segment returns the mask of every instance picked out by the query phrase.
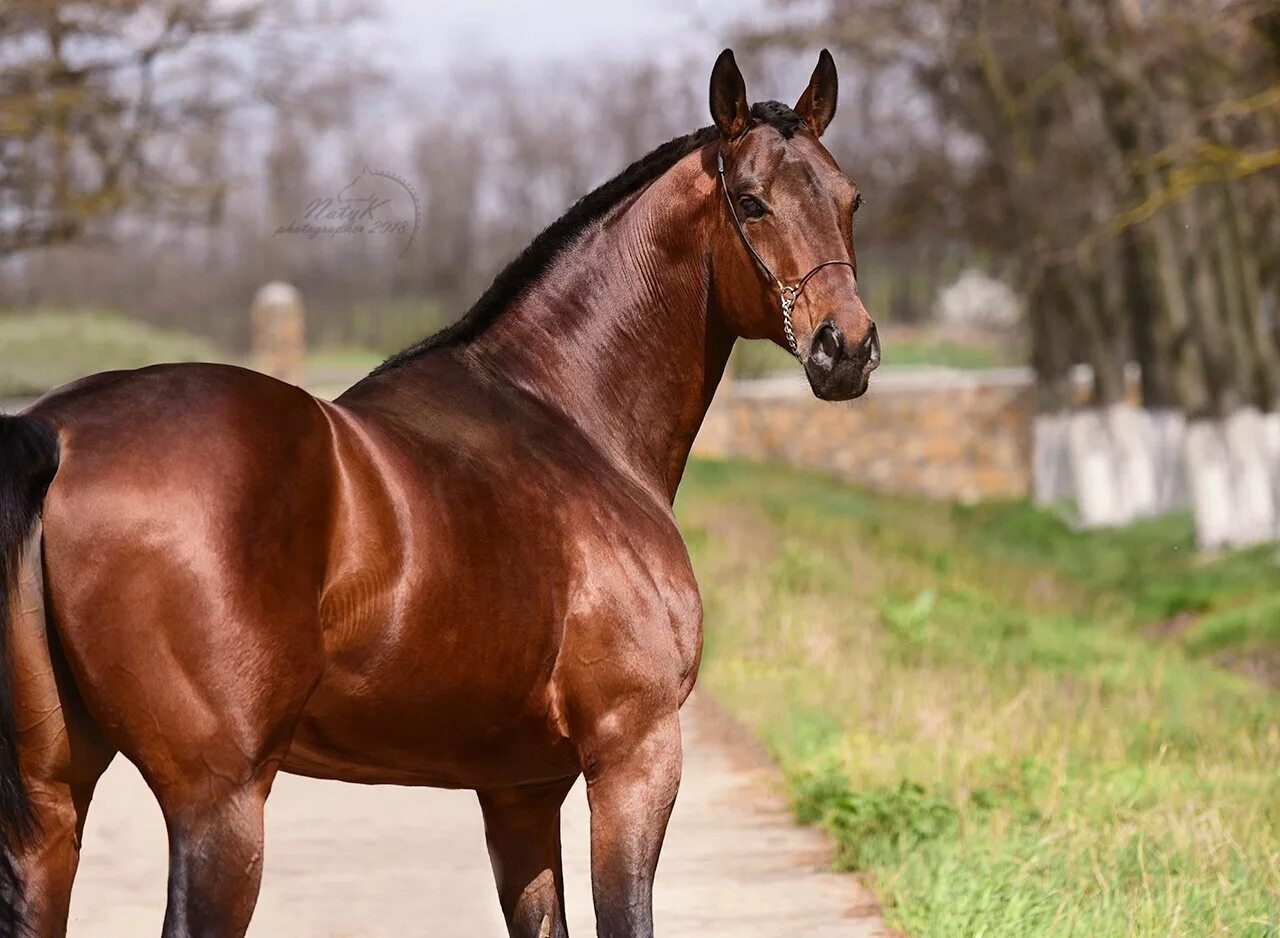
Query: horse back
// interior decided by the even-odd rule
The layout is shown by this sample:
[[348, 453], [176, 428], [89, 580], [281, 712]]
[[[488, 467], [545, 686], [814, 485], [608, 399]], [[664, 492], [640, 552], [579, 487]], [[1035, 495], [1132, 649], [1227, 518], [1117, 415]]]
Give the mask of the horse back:
[[72, 384], [37, 401], [27, 412], [56, 429], [62, 457], [46, 501], [46, 541], [60, 541], [60, 529], [48, 530], [50, 518], [67, 528], [67, 533], [94, 537], [100, 551], [110, 543], [128, 557], [128, 543], [179, 548], [174, 539], [185, 540], [181, 553], [207, 548], [231, 555], [257, 578], [320, 583], [329, 521], [324, 503], [332, 497], [332, 455], [327, 423], [317, 401], [301, 389], [245, 369], [225, 365], [177, 364], [100, 375]]

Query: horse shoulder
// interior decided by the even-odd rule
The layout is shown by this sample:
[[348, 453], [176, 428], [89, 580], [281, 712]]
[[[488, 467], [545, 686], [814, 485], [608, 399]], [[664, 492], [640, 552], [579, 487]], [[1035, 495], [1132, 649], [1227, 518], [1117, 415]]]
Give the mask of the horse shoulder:
[[[630, 481], [608, 478], [607, 474], [596, 478], [610, 492], [585, 509], [595, 523], [579, 525], [577, 555], [570, 561], [577, 572], [568, 589], [564, 638], [554, 677], [570, 735], [596, 738], [634, 732], [635, 727], [680, 707], [695, 683], [702, 647], [702, 602], [689, 556], [669, 506], [663, 498], [639, 493]], [[590, 492], [578, 497], [592, 501]]]

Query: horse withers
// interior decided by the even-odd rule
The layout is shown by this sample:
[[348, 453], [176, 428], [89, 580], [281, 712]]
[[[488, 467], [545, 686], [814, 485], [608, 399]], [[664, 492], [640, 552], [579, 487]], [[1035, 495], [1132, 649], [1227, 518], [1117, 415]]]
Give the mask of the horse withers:
[[7, 668], [0, 669], [0, 812], [5, 840], [3, 934], [64, 935], [86, 811], [96, 782], [117, 752], [136, 764], [162, 807], [171, 842], [165, 936], [242, 936], [250, 920], [261, 878], [264, 803], [277, 771], [350, 781], [474, 789], [478, 794], [501, 905], [511, 936], [565, 935], [558, 811], [573, 782], [585, 774], [591, 813], [592, 890], [600, 936], [652, 936], [652, 880], [682, 770], [678, 710], [695, 683], [701, 648], [700, 596], [671, 507], [694, 438], [737, 337], [768, 339], [794, 352], [818, 397], [843, 400], [862, 394], [879, 359], [878, 337], [859, 296], [852, 236], [858, 191], [819, 141], [836, 109], [836, 68], [825, 50], [798, 105], [748, 104], [742, 75], [726, 49], [710, 77], [711, 126], [663, 145], [581, 200], [533, 241], [458, 323], [396, 355], [331, 403], [250, 370], [218, 365], [170, 365], [92, 376], [44, 396], [21, 415], [0, 418], [0, 547]]

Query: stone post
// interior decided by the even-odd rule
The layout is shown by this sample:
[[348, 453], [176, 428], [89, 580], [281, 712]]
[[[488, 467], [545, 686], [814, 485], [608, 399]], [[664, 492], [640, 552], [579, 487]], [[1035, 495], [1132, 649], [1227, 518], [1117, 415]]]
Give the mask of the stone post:
[[255, 295], [251, 310], [251, 362], [255, 369], [290, 383], [301, 384], [303, 380], [304, 356], [304, 308], [300, 292], [291, 285], [278, 280], [263, 285]]

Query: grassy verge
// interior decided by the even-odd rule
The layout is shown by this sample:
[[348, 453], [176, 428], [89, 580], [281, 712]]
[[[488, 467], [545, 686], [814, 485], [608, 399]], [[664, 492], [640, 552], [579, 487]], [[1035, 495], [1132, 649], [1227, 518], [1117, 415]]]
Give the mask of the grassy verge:
[[0, 396], [12, 397], [35, 396], [74, 379], [105, 370], [135, 368], [160, 362], [219, 360], [223, 358], [212, 343], [191, 335], [158, 329], [108, 312], [43, 310], [36, 312], [0, 314]]
[[[222, 350], [209, 340], [184, 332], [160, 329], [106, 310], [48, 310], [9, 312], [0, 310], [0, 398], [20, 399], [34, 397], [73, 380], [103, 371], [136, 368], [163, 362], [214, 361], [246, 363], [243, 356]], [[315, 350], [308, 354], [304, 371], [309, 385], [334, 395], [377, 366], [387, 356], [366, 348], [350, 346]]]
[[867, 495], [809, 475], [779, 468], [704, 462], [692, 465], [678, 507], [705, 595], [707, 636], [701, 683], [766, 739], [787, 774], [799, 818], [824, 825], [835, 841], [841, 866], [870, 872], [894, 924], [913, 936], [1280, 935], [1280, 693], [1222, 666], [1273, 654], [1280, 648], [1280, 575], [1272, 549], [1206, 562], [1194, 556], [1188, 519], [1166, 519], [1122, 532], [1079, 535], [1048, 515], [1014, 504], [961, 507]]

